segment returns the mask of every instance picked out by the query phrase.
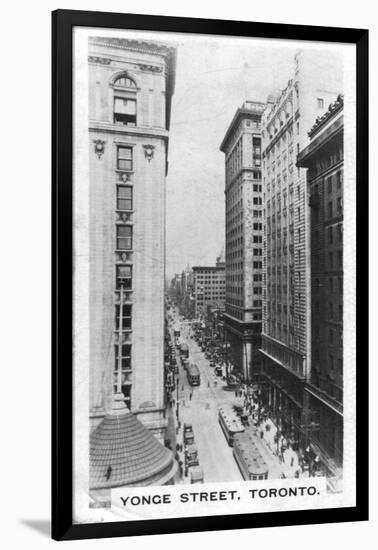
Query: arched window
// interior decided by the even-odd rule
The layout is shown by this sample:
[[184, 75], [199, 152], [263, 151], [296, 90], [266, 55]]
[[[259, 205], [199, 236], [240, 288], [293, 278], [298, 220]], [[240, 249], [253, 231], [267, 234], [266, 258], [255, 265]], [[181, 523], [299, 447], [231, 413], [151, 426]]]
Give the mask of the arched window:
[[136, 104], [136, 83], [129, 77], [125, 75], [120, 75], [114, 82], [114, 123], [119, 125], [136, 126], [136, 117], [137, 113]]
[[136, 88], [136, 85], [134, 81], [130, 78], [126, 76], [121, 76], [117, 78], [114, 83], [114, 86], [118, 87], [129, 88]]

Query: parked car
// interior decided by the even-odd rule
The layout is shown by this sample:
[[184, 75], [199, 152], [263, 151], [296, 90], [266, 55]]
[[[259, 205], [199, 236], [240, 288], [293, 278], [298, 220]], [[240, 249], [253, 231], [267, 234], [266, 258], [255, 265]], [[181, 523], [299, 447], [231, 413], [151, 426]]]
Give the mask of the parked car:
[[191, 484], [200, 483], [204, 483], [204, 475], [202, 467], [198, 465], [199, 466], [195, 466], [190, 469], [190, 482]]

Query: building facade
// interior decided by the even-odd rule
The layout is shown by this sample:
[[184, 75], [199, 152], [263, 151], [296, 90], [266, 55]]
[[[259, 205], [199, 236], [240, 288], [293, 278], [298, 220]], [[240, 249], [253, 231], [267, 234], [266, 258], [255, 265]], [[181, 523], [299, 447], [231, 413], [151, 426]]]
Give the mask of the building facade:
[[261, 359], [259, 350], [261, 343], [263, 243], [263, 196], [261, 168], [261, 116], [266, 104], [247, 100], [237, 111], [227, 131], [220, 148], [225, 155], [225, 215], [226, 233], [225, 237], [226, 247], [225, 253], [226, 265], [226, 304], [224, 318], [224, 329], [229, 351], [229, 359], [234, 368], [240, 373], [245, 380], [252, 380], [261, 371]]
[[299, 442], [311, 422], [312, 411], [309, 405], [309, 394], [304, 392], [305, 382], [311, 378], [311, 341], [310, 322], [311, 318], [309, 200], [306, 178], [306, 169], [296, 166], [297, 155], [309, 142], [308, 132], [316, 118], [324, 113], [328, 105], [342, 89], [342, 65], [335, 55], [328, 52], [301, 50], [296, 54], [294, 72], [285, 89], [276, 97], [269, 97], [267, 107], [262, 118], [264, 213], [263, 323], [262, 334], [263, 371], [265, 382], [263, 396], [268, 410], [276, 417], [277, 423], [282, 430]]
[[344, 132], [343, 109], [343, 96], [339, 95], [323, 116], [319, 117], [309, 133], [310, 144], [298, 154], [297, 166], [308, 168], [307, 174], [310, 210], [311, 271], [310, 281], [311, 291], [311, 374], [304, 390], [309, 394], [309, 407], [315, 414], [315, 422], [309, 436], [330, 475], [336, 477], [343, 461], [343, 194], [343, 142]]
[[194, 315], [196, 319], [202, 318], [206, 318], [209, 308], [224, 310], [225, 306], [225, 267], [224, 262], [217, 261], [216, 266], [196, 266], [192, 267], [193, 277], [193, 291]]
[[164, 312], [165, 260], [165, 185], [171, 98], [174, 88], [175, 50], [163, 44], [136, 40], [90, 37], [89, 42], [89, 133], [90, 203], [90, 246], [89, 255], [91, 272], [90, 285], [90, 417], [92, 426], [96, 427], [111, 408], [114, 394], [122, 392], [127, 408], [162, 441], [166, 425], [164, 395]]

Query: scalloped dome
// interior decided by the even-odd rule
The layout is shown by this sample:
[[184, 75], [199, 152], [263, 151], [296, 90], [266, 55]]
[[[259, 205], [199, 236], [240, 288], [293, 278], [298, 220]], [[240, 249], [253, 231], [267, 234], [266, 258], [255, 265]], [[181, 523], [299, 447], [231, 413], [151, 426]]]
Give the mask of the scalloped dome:
[[90, 436], [90, 489], [99, 489], [126, 486], [137, 486], [162, 485], [172, 478], [176, 471], [177, 466], [171, 451], [162, 445], [159, 440], [127, 409], [125, 413], [115, 412], [107, 415]]

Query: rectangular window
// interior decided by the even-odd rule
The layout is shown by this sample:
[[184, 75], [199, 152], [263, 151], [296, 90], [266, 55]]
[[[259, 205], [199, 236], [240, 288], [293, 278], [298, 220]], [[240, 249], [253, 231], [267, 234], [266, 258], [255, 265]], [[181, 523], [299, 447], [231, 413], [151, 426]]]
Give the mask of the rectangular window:
[[327, 181], [327, 185], [328, 193], [331, 193], [332, 191], [332, 176], [328, 177]]
[[333, 252], [329, 252], [329, 269], [333, 269]]
[[[130, 329], [132, 324], [131, 310], [132, 306], [130, 305], [123, 305], [122, 312], [121, 329]], [[119, 330], [120, 326], [120, 306], [116, 304], [116, 330]]]
[[340, 172], [337, 172], [337, 189], [340, 189], [343, 181], [343, 175], [342, 171], [338, 171]]
[[132, 248], [132, 227], [130, 226], [125, 226], [117, 225], [117, 249], [120, 250], [131, 250]]
[[324, 107], [324, 99], [322, 98], [317, 98], [317, 108], [319, 109], [323, 109]]
[[[121, 347], [121, 358], [120, 356], [121, 362], [121, 370], [130, 370], [131, 368], [131, 344], [122, 344]], [[115, 344], [115, 369], [117, 372], [118, 368], [118, 360], [119, 346]]]
[[130, 186], [117, 186], [117, 209], [120, 210], [132, 210], [133, 206], [132, 201], [132, 187]]
[[332, 321], [333, 317], [333, 305], [331, 302], [329, 305], [329, 317]]
[[337, 211], [339, 215], [341, 215], [343, 211], [342, 206], [342, 199], [343, 198], [339, 197], [337, 199]]
[[338, 238], [339, 242], [342, 242], [343, 231], [343, 227], [342, 224], [340, 224], [337, 226]]
[[331, 200], [328, 204], [328, 217], [331, 218], [332, 218], [333, 214], [333, 206]]
[[132, 126], [136, 126], [136, 100], [127, 98], [119, 97], [114, 97], [114, 123], [123, 125]]
[[132, 287], [132, 266], [128, 265], [117, 265], [116, 268], [116, 288], [119, 289], [121, 288], [121, 283], [123, 283], [124, 289], [131, 289]]
[[132, 171], [133, 169], [133, 151], [132, 147], [121, 146], [117, 146], [117, 169], [120, 170]]

